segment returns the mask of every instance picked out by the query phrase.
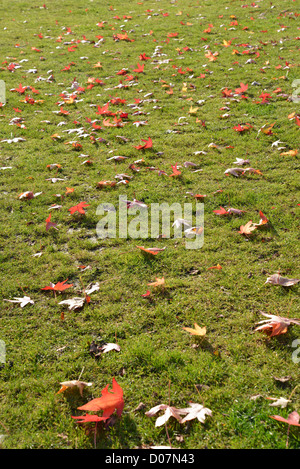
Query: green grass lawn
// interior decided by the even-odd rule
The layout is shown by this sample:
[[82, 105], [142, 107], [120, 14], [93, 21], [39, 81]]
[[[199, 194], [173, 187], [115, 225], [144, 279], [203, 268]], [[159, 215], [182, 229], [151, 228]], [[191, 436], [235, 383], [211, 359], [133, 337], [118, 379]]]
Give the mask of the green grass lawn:
[[[130, 449], [162, 446], [185, 449], [299, 449], [300, 439], [299, 427], [275, 421], [270, 415], [285, 417], [299, 410], [299, 325], [290, 326], [285, 333], [272, 337], [254, 329], [264, 313], [299, 320], [299, 284], [287, 287], [265, 283], [275, 272], [290, 279], [299, 279], [299, 82], [299, 5], [291, 0], [245, 2], [181, 0], [97, 2], [93, 1], [3, 2], [0, 7], [1, 79], [6, 85], [6, 103], [0, 108], [1, 216], [0, 251], [2, 274], [1, 289], [0, 338], [5, 357], [0, 364], [0, 443], [2, 448]], [[129, 235], [103, 239], [97, 236], [98, 205], [111, 203], [119, 213], [119, 198], [153, 204], [193, 203], [193, 221], [196, 217], [197, 203], [204, 203], [204, 245], [199, 249], [186, 249], [187, 238], [166, 237], [134, 239]], [[110, 389], [114, 377], [123, 390], [124, 406], [123, 415], [98, 424], [95, 443], [94, 423], [80, 424], [72, 417], [84, 414], [77, 408], [98, 397], [108, 384]], [[144, 414], [159, 403], [185, 409], [190, 402], [200, 403], [212, 411], [203, 424], [196, 419], [182, 424], [171, 417], [165, 425], [155, 427], [156, 418]], [[85, 298], [85, 290], [98, 282], [98, 287], [80, 309], [72, 310], [59, 302], [76, 297]], [[94, 383], [80, 392], [69, 390], [58, 394], [61, 382], [73, 380]], [[255, 229], [250, 237], [239, 234], [240, 226], [260, 221], [262, 211], [269, 223]], [[121, 350], [95, 354], [91, 346], [117, 342]], [[207, 328], [204, 339], [197, 339], [182, 328], [197, 325]], [[73, 286], [60, 293], [40, 289], [66, 280]], [[219, 216], [214, 212], [222, 207], [243, 210], [240, 215]], [[24, 306], [6, 301], [26, 296], [35, 303]], [[135, 246], [165, 249], [154, 256], [144, 253]], [[237, 177], [224, 171], [233, 168], [254, 168]], [[100, 188], [99, 181], [119, 182], [118, 174], [128, 182]], [[88, 203], [84, 214], [68, 210], [81, 202]], [[269, 406], [281, 397], [290, 400], [284, 407]], [[166, 281], [162, 287], [148, 286], [158, 278]], [[136, 149], [151, 137], [152, 148]], [[178, 164], [181, 175], [172, 177], [172, 167]], [[53, 226], [46, 230], [46, 220], [50, 215]], [[249, 160], [243, 167], [234, 162], [239, 159]], [[188, 193], [206, 195], [198, 200]], [[128, 223], [134, 223], [135, 215], [128, 215]], [[26, 198], [27, 190], [38, 196]], [[127, 157], [118, 162], [113, 156]]]

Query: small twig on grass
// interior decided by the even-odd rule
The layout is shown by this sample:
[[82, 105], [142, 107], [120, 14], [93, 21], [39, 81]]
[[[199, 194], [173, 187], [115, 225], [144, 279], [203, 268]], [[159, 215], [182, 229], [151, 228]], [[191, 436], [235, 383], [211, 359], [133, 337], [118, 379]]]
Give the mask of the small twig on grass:
[[83, 373], [84, 369], [84, 367], [83, 367], [80, 374], [78, 378], [78, 382], [79, 381]]
[[288, 400], [290, 400], [295, 391], [300, 385], [299, 383], [293, 390], [288, 398]]
[[204, 401], [196, 385], [194, 385], [197, 392], [202, 402], [202, 403], [204, 407], [205, 405]]
[[170, 439], [167, 428], [167, 423], [166, 421], [165, 426], [166, 432], [168, 441], [171, 448], [172, 448], [171, 440]]

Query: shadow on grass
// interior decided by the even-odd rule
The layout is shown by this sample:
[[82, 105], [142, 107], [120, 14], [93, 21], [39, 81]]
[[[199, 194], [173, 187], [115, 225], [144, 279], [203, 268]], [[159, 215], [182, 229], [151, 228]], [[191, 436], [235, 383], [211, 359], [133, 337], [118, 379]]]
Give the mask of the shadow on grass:
[[206, 351], [213, 355], [213, 356], [217, 358], [221, 358], [220, 352], [217, 347], [214, 347], [205, 337], [203, 338], [195, 339], [195, 343], [191, 346], [195, 349], [199, 349], [203, 351]]
[[266, 337], [265, 340], [265, 344], [267, 348], [272, 350], [277, 349], [275, 350], [280, 350], [284, 348], [290, 351], [291, 356], [292, 354], [295, 349], [291, 348], [291, 344], [292, 344], [294, 340], [299, 339], [299, 334], [298, 336], [290, 330], [285, 334], [280, 335], [278, 336], [270, 337]]
[[78, 423], [90, 440], [91, 445], [95, 449], [128, 449], [132, 444], [133, 439], [136, 443], [136, 445], [140, 444], [141, 437], [137, 429], [137, 427], [133, 419], [127, 414], [119, 418], [114, 415], [106, 421], [94, 423]]

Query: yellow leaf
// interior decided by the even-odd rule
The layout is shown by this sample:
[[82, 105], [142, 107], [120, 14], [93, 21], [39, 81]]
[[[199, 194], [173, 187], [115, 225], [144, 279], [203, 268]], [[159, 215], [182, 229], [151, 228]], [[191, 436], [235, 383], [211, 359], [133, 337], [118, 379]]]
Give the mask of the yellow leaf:
[[189, 112], [189, 114], [196, 114], [198, 109], [200, 109], [198, 107], [194, 108], [191, 106]]
[[194, 329], [192, 328], [187, 327], [183, 327], [183, 329], [193, 335], [195, 335], [203, 337], [206, 335], [206, 329], [205, 325], [202, 329], [197, 323], [194, 323]]
[[162, 278], [156, 278], [156, 282], [149, 283], [148, 286], [155, 286], [153, 287], [161, 286], [165, 284], [165, 280], [163, 276]]

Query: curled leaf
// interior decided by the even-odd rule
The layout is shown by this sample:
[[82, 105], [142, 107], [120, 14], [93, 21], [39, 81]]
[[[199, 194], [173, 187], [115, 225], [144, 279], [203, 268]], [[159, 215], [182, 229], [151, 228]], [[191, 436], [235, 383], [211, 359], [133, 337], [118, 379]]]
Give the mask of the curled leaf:
[[265, 284], [269, 283], [275, 285], [280, 285], [285, 287], [292, 286], [300, 282], [300, 279], [291, 279], [283, 277], [279, 274], [278, 273], [274, 274], [266, 280]]
[[282, 417], [278, 415], [273, 415], [269, 417], [272, 418], [278, 421], [286, 423], [289, 425], [292, 425], [300, 427], [300, 423], [299, 422], [300, 418], [299, 414], [295, 411], [293, 411], [293, 412], [289, 414], [287, 419]]
[[262, 331], [266, 333], [270, 337], [277, 336], [286, 333], [290, 325], [300, 325], [300, 320], [295, 319], [291, 319], [262, 312], [260, 313], [270, 319], [263, 320], [257, 323], [257, 325], [262, 324], [256, 328], [254, 332], [258, 331]]
[[87, 386], [92, 386], [93, 383], [91, 383], [75, 380], [71, 380], [73, 381], [68, 381], [62, 382], [60, 383], [61, 387], [61, 389], [56, 393], [58, 394], [63, 392], [67, 390], [68, 389], [72, 389], [77, 388], [82, 396], [83, 394], [83, 389]]

